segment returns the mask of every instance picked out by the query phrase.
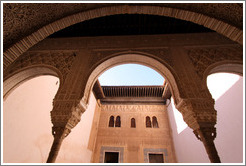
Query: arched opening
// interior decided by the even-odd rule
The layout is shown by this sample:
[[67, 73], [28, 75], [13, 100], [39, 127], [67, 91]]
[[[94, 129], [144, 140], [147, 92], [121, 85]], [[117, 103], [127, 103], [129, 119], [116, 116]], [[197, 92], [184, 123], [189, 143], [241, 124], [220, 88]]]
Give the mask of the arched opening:
[[164, 78], [170, 89], [170, 92], [174, 98], [175, 104], [177, 99], [179, 99], [179, 91], [175, 78], [175, 74], [174, 72], [169, 65], [166, 66], [158, 61], [151, 57], [151, 55], [144, 55], [144, 53], [137, 53], [139, 54], [133, 53], [119, 53], [119, 54], [103, 62], [96, 67], [91, 73], [87, 81], [85, 88], [83, 97], [81, 101], [87, 104], [90, 93], [93, 89], [93, 87], [95, 84], [97, 80], [103, 73], [109, 69], [118, 65], [125, 64], [138, 64], [143, 65], [152, 69], [159, 73]]
[[101, 85], [104, 86], [142, 86], [146, 85], [149, 86], [154, 85], [158, 85], [162, 86], [164, 82], [164, 79], [159, 73], [152, 69], [146, 66], [138, 64], [134, 64], [132, 63], [130, 64], [126, 64], [118, 65], [109, 69], [102, 74], [98, 79]]
[[56, 69], [52, 67], [36, 66], [35, 67], [31, 67], [20, 70], [22, 71], [17, 71], [13, 74], [10, 75], [6, 78], [4, 78], [3, 85], [3, 99], [5, 100], [12, 91], [22, 84], [31, 79], [39, 76], [48, 75], [54, 76], [60, 78], [59, 81], [60, 82], [62, 83], [61, 77], [61, 73]]
[[52, 109], [52, 101], [59, 87], [59, 78], [52, 76], [39, 76], [26, 81], [12, 91], [11, 92], [8, 97], [3, 103], [3, 162], [8, 163], [28, 163], [45, 162], [48, 156], [48, 153], [53, 140], [51, 133], [52, 124], [50, 120], [50, 112]]
[[153, 128], [159, 128], [158, 122], [156, 117], [154, 116], [153, 115], [152, 120]]
[[110, 116], [109, 123], [109, 127], [114, 127], [114, 116]]
[[151, 128], [152, 126], [151, 120], [149, 116], [147, 116], [145, 122], [146, 122], [146, 126], [147, 128]]
[[121, 127], [121, 120], [120, 116], [117, 116], [116, 118], [115, 127]]
[[135, 118], [131, 118], [131, 128], [136, 128], [136, 125]]
[[[130, 61], [131, 63], [122, 64], [122, 60], [119, 64], [116, 63], [111, 67], [107, 69], [105, 65], [101, 66], [105, 68], [105, 72], [100, 75], [93, 88], [94, 95], [98, 102], [98, 106], [101, 109], [98, 128], [98, 134], [96, 143], [93, 153], [94, 162], [99, 162], [108, 154], [105, 153], [106, 149], [111, 149], [113, 154], [119, 145], [127, 145], [127, 149], [122, 152], [121, 151], [124, 162], [146, 162], [140, 159], [136, 150], [140, 148], [139, 139], [143, 143], [141, 143], [144, 154], [150, 150], [155, 156], [159, 152], [164, 152], [166, 147], [170, 151], [169, 160], [175, 162], [172, 146], [168, 147], [162, 143], [166, 140], [171, 146], [172, 142], [170, 135], [164, 134], [172, 129], [167, 127], [169, 122], [167, 117], [165, 101], [166, 101], [167, 97], [164, 92], [166, 83], [162, 75], [155, 70], [158, 65], [156, 65], [154, 69], [148, 63], [148, 57], [144, 57], [145, 63], [136, 63], [138, 55], [136, 57], [132, 56], [128, 58], [134, 58], [134, 61]], [[115, 125], [115, 127], [121, 127], [116, 129], [114, 128], [109, 129], [105, 127], [105, 117], [107, 120], [106, 125], [108, 125], [108, 119], [112, 119], [112, 115], [117, 115]], [[158, 128], [160, 127], [162, 132], [158, 132], [153, 128]], [[158, 120], [162, 120], [161, 124], [166, 124], [159, 126]], [[125, 55], [126, 58], [121, 59], [127, 60], [128, 55]], [[96, 156], [100, 155], [99, 161]], [[138, 127], [136, 127], [136, 122], [138, 122]], [[129, 130], [129, 128], [134, 128], [133, 130]], [[120, 56], [112, 58], [112, 59], [120, 57]]]

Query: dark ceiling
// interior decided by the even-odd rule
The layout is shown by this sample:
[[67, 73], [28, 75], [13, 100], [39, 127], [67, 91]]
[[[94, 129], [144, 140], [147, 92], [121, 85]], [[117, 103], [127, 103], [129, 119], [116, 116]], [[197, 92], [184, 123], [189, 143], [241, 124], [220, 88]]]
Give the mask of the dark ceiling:
[[177, 19], [168, 17], [151, 15], [129, 14], [122, 14], [120, 15], [116, 15], [108, 16], [97, 18], [79, 23], [66, 28], [55, 33], [49, 36], [50, 38], [65, 37], [71, 37], [94, 36], [111, 36], [116, 35], [114, 36], [127, 35], [140, 35], [163, 34], [167, 34], [190, 33], [213, 32], [212, 30], [191, 22]]

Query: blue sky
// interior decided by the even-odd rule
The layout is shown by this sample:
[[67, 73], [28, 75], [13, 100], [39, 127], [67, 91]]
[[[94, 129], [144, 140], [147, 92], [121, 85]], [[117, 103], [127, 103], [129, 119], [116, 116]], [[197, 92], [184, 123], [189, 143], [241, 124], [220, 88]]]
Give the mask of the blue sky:
[[152, 69], [148, 67], [142, 65], [134, 64], [123, 64], [125, 65], [120, 65], [112, 68], [103, 73], [99, 78], [99, 81], [101, 85], [115, 85], [113, 86], [126, 85], [163, 85], [164, 79], [159, 73]]

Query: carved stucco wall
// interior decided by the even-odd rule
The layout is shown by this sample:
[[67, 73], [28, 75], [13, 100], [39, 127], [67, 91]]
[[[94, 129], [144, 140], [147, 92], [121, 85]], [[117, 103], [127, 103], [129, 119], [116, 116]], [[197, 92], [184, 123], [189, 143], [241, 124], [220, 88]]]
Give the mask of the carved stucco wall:
[[74, 58], [75, 53], [70, 51], [66, 52], [67, 51], [58, 51], [52, 52], [48, 51], [44, 52], [45, 51], [41, 51], [39, 52], [28, 52], [24, 54], [20, 57], [13, 63], [9, 69], [9, 70], [4, 72], [4, 97], [6, 97], [8, 93], [10, 93], [15, 87], [16, 86], [32, 78], [42, 75], [54, 75], [60, 78], [60, 84], [62, 85], [65, 79], [71, 68]]
[[[170, 126], [167, 113], [166, 106], [162, 105], [101, 105], [101, 111], [98, 129], [96, 144], [95, 148], [93, 152], [93, 162], [102, 162], [103, 153], [104, 153], [101, 149], [104, 147], [109, 147], [113, 149], [110, 151], [116, 151], [112, 148], [122, 148], [123, 150], [122, 155], [124, 163], [142, 163], [146, 162], [144, 154], [146, 149], [151, 149], [157, 152], [161, 148], [166, 149], [165, 162], [176, 162], [175, 152], [174, 152]], [[145, 120], [146, 116], [152, 117], [156, 116], [158, 122], [159, 128], [146, 128], [145, 124]], [[110, 116], [120, 116], [121, 120], [121, 127], [108, 127]], [[131, 118], [135, 118], [136, 122], [136, 128], [131, 128]]]
[[[163, 75], [169, 82], [170, 87], [176, 102], [178, 103], [179, 96], [183, 98], [190, 97], [195, 97], [199, 96], [205, 98], [210, 96], [206, 92], [206, 84], [202, 83], [204, 73], [210, 66], [216, 63], [221, 62], [229, 64], [242, 64], [242, 47], [215, 33], [207, 33], [205, 34], [191, 34], [169, 35], [139, 36], [118, 37], [76, 38], [47, 39], [41, 42], [20, 57], [4, 74], [4, 78], [8, 78], [13, 72], [17, 73], [27, 67], [36, 65], [47, 66], [51, 66], [57, 69], [61, 73], [62, 77], [61, 83], [65, 83], [62, 88], [61, 93], [57, 95], [57, 99], [63, 99], [67, 98], [80, 100], [83, 96], [86, 103], [90, 93], [91, 87], [99, 75], [114, 64], [114, 66], [123, 62], [111, 62], [110, 58], [128, 54], [141, 54], [156, 60], [156, 62], [140, 62], [148, 66], [155, 68], [157, 62], [163, 64], [167, 69], [156, 68], [160, 73], [164, 72]], [[96, 68], [105, 61], [109, 59], [109, 63], [104, 65], [95, 75], [90, 75]], [[134, 58], [123, 63], [138, 62]], [[65, 81], [67, 73], [71, 73], [66, 84]], [[69, 80], [74, 78], [78, 79], [71, 84]], [[73, 71], [70, 71], [72, 64], [74, 67]], [[87, 78], [92, 77], [92, 82]], [[201, 94], [200, 89], [205, 89]], [[76, 71], [81, 70], [80, 73]]]
[[[102, 16], [118, 14], [149, 14], [172, 17], [194, 22], [214, 30], [241, 44], [243, 43], [242, 32], [242, 4], [181, 4], [153, 4], [148, 6], [142, 4], [140, 5], [132, 4], [128, 5], [114, 4], [58, 4], [4, 4], [4, 69], [6, 69], [15, 59], [34, 45], [56, 31], [79, 22]], [[72, 11], [67, 8], [73, 9]], [[52, 12], [52, 14], [48, 13]]]
[[[68, 4], [64, 3], [56, 4], [48, 3], [50, 4], [40, 3], [37, 4], [33, 3], [3, 3], [3, 18], [4, 40], [4, 47], [8, 48], [10, 46], [14, 43], [26, 36], [29, 35], [38, 29], [50, 23], [67, 16], [80, 12], [108, 6], [118, 6], [122, 4], [106, 4], [100, 3], [88, 4], [82, 3]], [[185, 10], [203, 14], [226, 22], [235, 26], [238, 28], [242, 29], [243, 23], [243, 15], [242, 4], [219, 3], [191, 4], [193, 3], [187, 4], [183, 3], [183, 4], [174, 3], [170, 4], [166, 3], [162, 3], [156, 4], [152, 3], [147, 5], [152, 6], [157, 6], [173, 8]], [[137, 4], [138, 5], [146, 6], [146, 4]], [[127, 4], [135, 6], [136, 4]]]

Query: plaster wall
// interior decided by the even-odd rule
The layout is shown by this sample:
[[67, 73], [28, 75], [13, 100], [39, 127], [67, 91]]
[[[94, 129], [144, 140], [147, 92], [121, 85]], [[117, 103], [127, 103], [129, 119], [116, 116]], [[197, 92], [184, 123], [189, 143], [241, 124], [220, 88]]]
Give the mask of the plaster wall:
[[41, 163], [46, 162], [50, 149], [52, 144], [53, 138], [51, 131], [52, 125], [50, 118], [50, 112], [52, 109], [52, 101], [58, 89], [59, 85], [55, 83], [60, 80], [56, 77], [50, 76], [41, 76], [30, 80], [24, 83], [14, 90], [3, 103], [3, 163]]
[[[218, 99], [215, 102], [215, 108], [217, 111], [217, 123], [215, 127], [217, 128], [217, 136], [215, 139], [215, 144], [222, 163], [243, 163], [243, 100], [243, 79], [241, 76], [240, 79], [227, 91]], [[202, 142], [197, 139], [190, 128], [186, 127], [182, 132], [178, 133], [176, 129], [177, 127], [174, 116], [174, 112], [179, 113], [174, 106], [172, 102], [167, 108], [169, 116], [171, 126], [173, 130], [173, 140], [177, 158], [177, 162], [184, 163], [209, 163], [209, 160]]]
[[[102, 109], [100, 117], [99, 126], [96, 144], [93, 155], [94, 160], [92, 161], [98, 163], [103, 161], [104, 152], [103, 147], [106, 151], [107, 148], [113, 150], [122, 149], [121, 153], [123, 153], [121, 162], [126, 163], [142, 163], [146, 162], [146, 156], [144, 156], [145, 149], [167, 149], [166, 157], [164, 153], [164, 162], [176, 162], [174, 149], [173, 148], [172, 138], [170, 129], [169, 122], [167, 115], [166, 106], [162, 105], [102, 105]], [[157, 117], [159, 128], [146, 128], [145, 124], [145, 120], [146, 116], [152, 117], [155, 116]], [[120, 116], [121, 120], [121, 127], [108, 127], [109, 123], [110, 115], [115, 117]], [[131, 128], [131, 118], [135, 118], [136, 122], [136, 128]]]
[[[58, 78], [51, 76], [42, 76], [30, 80], [21, 85], [13, 91], [3, 103], [3, 163], [46, 163], [53, 140], [51, 132], [52, 125], [50, 117], [50, 112], [52, 109], [52, 101], [59, 87]], [[68, 136], [64, 140], [56, 161], [61, 163], [90, 162], [91, 158], [92, 150], [88, 149], [88, 145], [94, 113], [96, 105], [96, 101], [94, 95], [91, 93], [88, 108], [81, 117], [81, 120]]]

